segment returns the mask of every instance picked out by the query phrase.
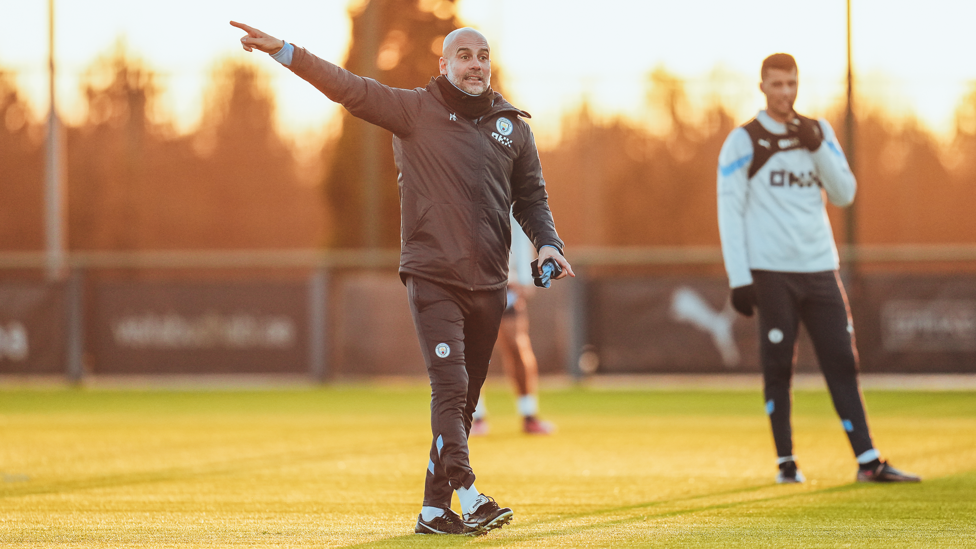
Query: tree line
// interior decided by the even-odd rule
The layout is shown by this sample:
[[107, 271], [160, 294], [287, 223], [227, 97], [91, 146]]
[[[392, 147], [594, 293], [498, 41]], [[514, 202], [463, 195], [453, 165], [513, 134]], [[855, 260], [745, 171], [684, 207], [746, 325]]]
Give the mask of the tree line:
[[[157, 112], [159, 89], [153, 72], [121, 47], [94, 63], [83, 77], [84, 121], [63, 128], [66, 157], [67, 246], [73, 250], [119, 250], [313, 247], [323, 239], [324, 213], [316, 186], [303, 183], [299, 163], [274, 125], [274, 101], [265, 75], [244, 64], [227, 61], [212, 74], [211, 91], [199, 128], [188, 134], [178, 134]], [[11, 74], [0, 74], [0, 205], [0, 250], [34, 250], [43, 248], [45, 124], [29, 120], [25, 99], [13, 85]]]
[[[80, 123], [66, 127], [67, 239], [71, 250], [357, 247], [366, 245], [364, 171], [372, 171], [381, 183], [376, 191], [379, 246], [396, 247], [399, 242], [398, 195], [389, 134], [382, 130], [370, 137], [366, 125], [343, 112], [340, 136], [325, 143], [319, 155], [322, 175], [310, 184], [307, 169], [275, 127], [275, 103], [264, 71], [227, 59], [214, 72], [200, 125], [190, 133], [178, 134], [158, 111], [159, 79], [147, 65], [121, 46], [89, 67], [82, 84], [87, 113]], [[740, 123], [717, 101], [689, 121], [685, 88], [680, 79], [659, 69], [651, 75], [648, 96], [671, 130], [660, 135], [627, 118], [598, 119], [585, 104], [565, 118], [561, 139], [540, 151], [557, 225], [569, 246], [718, 245], [714, 183], [719, 150], [727, 134]], [[976, 202], [976, 87], [960, 102], [954, 136], [942, 141], [916, 121], [894, 121], [883, 111], [862, 109], [856, 125], [857, 241], [867, 243], [974, 243], [976, 219], [969, 211]], [[458, 25], [451, 2], [372, 0], [355, 7], [351, 48], [343, 66], [396, 87], [423, 87], [436, 70], [440, 39]], [[0, 250], [35, 250], [43, 248], [44, 124], [29, 117], [27, 104], [9, 72], [0, 72]], [[842, 136], [841, 106], [824, 114]], [[844, 230], [843, 215], [831, 208], [829, 212], [838, 236]], [[503, 68], [494, 67], [493, 86], [503, 91]]]

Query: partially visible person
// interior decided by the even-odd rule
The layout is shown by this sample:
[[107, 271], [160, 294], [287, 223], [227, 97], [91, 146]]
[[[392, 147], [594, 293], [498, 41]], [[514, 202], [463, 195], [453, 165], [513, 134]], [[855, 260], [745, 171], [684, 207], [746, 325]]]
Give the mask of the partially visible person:
[[[538, 366], [529, 335], [529, 322], [527, 310], [527, 299], [534, 291], [531, 263], [533, 259], [532, 244], [517, 223], [513, 223], [506, 308], [503, 314], [496, 344], [500, 348], [504, 370], [512, 382], [517, 396], [516, 407], [521, 419], [523, 433], [546, 436], [556, 431], [553, 423], [539, 419], [538, 386]], [[488, 434], [489, 428], [484, 394], [482, 393], [474, 412], [470, 436], [483, 436]]]
[[798, 92], [798, 68], [792, 55], [778, 53], [763, 60], [760, 87], [768, 105], [753, 120], [731, 132], [720, 152], [717, 184], [719, 224], [722, 250], [734, 308], [747, 317], [757, 310], [766, 413], [770, 419], [777, 456], [779, 484], [804, 482], [793, 449], [791, 417], [793, 371], [799, 325], [802, 321], [812, 341], [835, 408], [858, 464], [857, 482], [919, 482], [919, 476], [897, 470], [884, 460], [872, 441], [858, 379], [858, 363], [853, 324], [844, 287], [838, 272], [839, 260], [823, 198], [842, 208], [854, 202], [856, 180], [828, 121], [808, 118], [797, 114], [793, 107]]

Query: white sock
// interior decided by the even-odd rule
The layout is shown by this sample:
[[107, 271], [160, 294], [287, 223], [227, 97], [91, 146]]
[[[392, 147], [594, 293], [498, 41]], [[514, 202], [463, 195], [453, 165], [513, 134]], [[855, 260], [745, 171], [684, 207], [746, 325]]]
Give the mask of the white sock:
[[789, 455], [791, 456], [782, 457], [778, 458], [777, 463], [779, 465], [792, 461], [796, 461], [796, 459], [794, 455]]
[[538, 414], [538, 400], [536, 396], [537, 395], [530, 394], [519, 396], [517, 400], [517, 409], [519, 414], [524, 417], [535, 416]]
[[477, 420], [481, 420], [485, 418], [487, 414], [487, 412], [484, 395], [481, 395], [479, 399], [475, 409], [473, 413], [473, 419]]
[[469, 488], [458, 488], [456, 491], [464, 515], [468, 515], [474, 511], [473, 507], [476, 499], [480, 494], [473, 483]]
[[865, 464], [880, 458], [880, 454], [877, 450], [872, 448], [872, 449], [865, 452], [855, 458], [859, 464]]
[[424, 521], [430, 521], [437, 517], [444, 516], [445, 512], [442, 508], [427, 506], [423, 506], [421, 514]]

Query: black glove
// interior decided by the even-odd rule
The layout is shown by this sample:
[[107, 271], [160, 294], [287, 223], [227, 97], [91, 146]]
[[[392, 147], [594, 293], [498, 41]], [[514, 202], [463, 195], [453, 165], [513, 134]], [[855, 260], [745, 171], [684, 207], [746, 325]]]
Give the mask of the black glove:
[[793, 119], [787, 122], [787, 131], [788, 135], [795, 135], [803, 146], [812, 152], [817, 150], [821, 146], [823, 139], [823, 133], [819, 123], [817, 120], [796, 115]]
[[549, 288], [551, 284], [551, 280], [559, 276], [562, 272], [561, 268], [551, 256], [540, 266], [537, 259], [533, 260], [530, 265], [535, 286], [543, 288]]
[[746, 317], [752, 317], [756, 301], [756, 296], [754, 286], [750, 283], [749, 285], [733, 288], [731, 291], [731, 301], [734, 309]]

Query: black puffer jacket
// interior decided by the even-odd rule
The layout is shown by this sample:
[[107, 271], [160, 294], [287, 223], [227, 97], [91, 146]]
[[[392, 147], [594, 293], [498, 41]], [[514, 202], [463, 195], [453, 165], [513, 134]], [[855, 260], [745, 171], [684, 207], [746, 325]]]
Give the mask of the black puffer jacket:
[[450, 110], [433, 78], [427, 87], [410, 90], [393, 88], [353, 74], [296, 46], [290, 69], [357, 117], [392, 131], [401, 207], [401, 278], [412, 275], [472, 290], [499, 289], [507, 284], [511, 236], [510, 211], [537, 248], [550, 244], [562, 251], [563, 245], [555, 230], [534, 136], [522, 118], [530, 115], [513, 107], [496, 92], [491, 112], [474, 122]]

